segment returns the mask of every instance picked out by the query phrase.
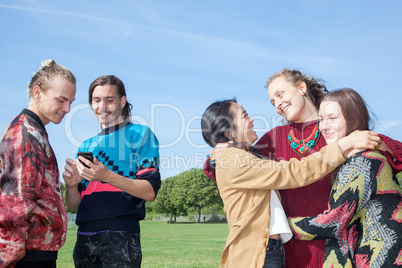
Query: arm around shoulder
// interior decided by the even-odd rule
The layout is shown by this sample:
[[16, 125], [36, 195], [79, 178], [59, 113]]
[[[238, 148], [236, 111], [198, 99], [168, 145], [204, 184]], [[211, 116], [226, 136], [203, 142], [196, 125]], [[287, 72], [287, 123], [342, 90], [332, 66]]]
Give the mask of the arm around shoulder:
[[217, 159], [216, 167], [217, 180], [224, 177], [232, 187], [238, 187], [248, 189], [287, 189], [305, 186], [314, 182], [332, 171], [338, 166], [346, 161], [336, 143], [323, 148], [318, 152], [300, 160], [294, 158], [289, 161], [282, 161], [278, 162], [259, 158], [252, 154], [243, 150], [235, 148], [230, 148], [224, 151], [221, 156]]

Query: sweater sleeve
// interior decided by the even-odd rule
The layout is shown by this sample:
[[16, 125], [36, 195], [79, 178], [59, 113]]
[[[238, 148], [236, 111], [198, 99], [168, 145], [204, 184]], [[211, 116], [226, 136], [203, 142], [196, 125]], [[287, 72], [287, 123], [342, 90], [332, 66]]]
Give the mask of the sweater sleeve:
[[17, 128], [7, 130], [10, 135], [5, 134], [5, 138], [1, 144], [1, 160], [2, 165], [1, 170], [0, 217], [0, 263], [2, 267], [12, 266], [25, 255], [25, 248], [31, 220], [36, 203], [36, 199], [44, 173], [44, 165], [45, 153], [40, 145], [39, 141], [25, 131], [18, 132]]
[[235, 148], [228, 148], [216, 159], [217, 173], [217, 180], [220, 176], [228, 178], [228, 183], [235, 189], [286, 189], [300, 187], [313, 183], [334, 169], [345, 161], [337, 143], [325, 146], [318, 152], [299, 160], [293, 158], [288, 161], [282, 161], [278, 162], [259, 158], [248, 152]]
[[144, 131], [143, 135], [142, 140], [135, 152], [136, 156], [135, 158], [137, 161], [138, 170], [136, 171], [136, 175], [137, 179], [145, 180], [149, 182], [153, 188], [156, 197], [158, 191], [161, 186], [161, 179], [159, 169], [159, 143], [154, 133], [148, 128], [144, 126]]
[[211, 179], [215, 181], [216, 180], [215, 175], [215, 171], [214, 167], [213, 167], [209, 156], [208, 156], [204, 164], [203, 169], [205, 175]]
[[341, 170], [338, 172], [336, 180], [332, 188], [327, 210], [317, 216], [309, 217], [298, 217], [288, 218], [289, 225], [294, 233], [296, 238], [302, 240], [324, 239], [333, 238], [337, 238], [342, 245], [347, 245], [348, 241], [348, 234], [347, 228], [353, 217], [361, 208], [365, 206], [375, 192], [376, 186], [376, 178], [374, 173], [370, 172], [370, 168], [369, 160], [362, 156], [355, 156], [342, 166]]

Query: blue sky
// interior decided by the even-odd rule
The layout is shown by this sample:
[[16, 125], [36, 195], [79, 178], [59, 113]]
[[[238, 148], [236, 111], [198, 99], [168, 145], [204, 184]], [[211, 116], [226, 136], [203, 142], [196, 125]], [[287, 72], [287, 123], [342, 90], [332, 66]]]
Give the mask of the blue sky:
[[115, 74], [125, 83], [129, 100], [133, 105], [133, 121], [151, 126], [160, 141], [161, 171], [163, 179], [193, 167], [201, 167], [210, 148], [203, 141], [200, 131], [200, 117], [209, 104], [217, 100], [236, 97], [255, 119], [255, 128], [259, 136], [281, 122], [269, 100], [264, 84], [271, 74], [285, 67], [299, 69], [303, 72], [324, 79], [329, 90], [344, 87], [351, 87], [361, 94], [377, 117], [377, 131], [402, 141], [402, 71], [402, 30], [402, 1], [314, 1], [308, 0], [274, 1], [209, 1], [187, 1], [183, 0], [157, 1], [113, 0], [83, 1], [1, 0], [0, 5], [0, 76], [0, 114], [0, 129], [2, 133], [14, 116], [27, 106], [26, 89], [33, 72], [39, 69], [41, 60], [52, 58], [72, 71], [77, 79], [77, 94], [70, 113], [60, 125], [48, 124], [47, 129], [62, 173], [66, 157], [73, 158], [81, 142], [99, 132], [99, 126], [87, 103], [89, 84], [100, 75]]

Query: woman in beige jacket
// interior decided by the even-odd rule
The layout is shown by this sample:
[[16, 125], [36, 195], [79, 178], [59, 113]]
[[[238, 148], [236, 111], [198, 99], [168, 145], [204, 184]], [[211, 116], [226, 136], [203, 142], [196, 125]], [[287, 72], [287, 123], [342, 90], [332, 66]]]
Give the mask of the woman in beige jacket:
[[301, 160], [292, 159], [288, 161], [277, 162], [263, 158], [251, 145], [257, 140], [257, 136], [253, 128], [253, 119], [249, 118], [245, 110], [234, 100], [226, 100], [211, 104], [204, 113], [201, 123], [203, 138], [210, 146], [214, 147], [219, 143], [225, 143], [230, 142], [230, 148], [225, 149], [215, 160], [215, 168], [217, 184], [224, 204], [224, 211], [227, 217], [230, 232], [221, 258], [221, 267], [284, 267], [284, 253], [282, 243], [290, 239], [291, 233], [276, 190], [300, 187], [310, 184], [327, 174], [345, 161], [345, 156], [349, 155], [357, 149], [374, 149], [380, 139], [375, 132], [355, 132], [333, 144], [326, 146], [318, 152]]

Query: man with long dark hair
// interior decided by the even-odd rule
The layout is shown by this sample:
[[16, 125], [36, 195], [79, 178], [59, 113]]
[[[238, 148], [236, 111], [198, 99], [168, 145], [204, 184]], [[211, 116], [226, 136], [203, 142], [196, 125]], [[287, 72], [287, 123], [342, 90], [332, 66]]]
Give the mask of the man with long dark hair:
[[[159, 143], [153, 132], [146, 126], [130, 123], [131, 104], [128, 103], [124, 85], [120, 79], [112, 75], [106, 75], [95, 79], [89, 87], [89, 102], [103, 130], [97, 135], [85, 141], [78, 149], [78, 157], [75, 161], [68, 158], [63, 177], [66, 183], [66, 202], [70, 210], [77, 211], [77, 217], [76, 222], [78, 226], [77, 240], [73, 255], [76, 267], [140, 267], [142, 258], [140, 239], [140, 228], [139, 221], [145, 217], [145, 201], [153, 201], [161, 185], [160, 174], [158, 169], [159, 155]], [[80, 152], [92, 153], [92, 161], [80, 156]]]

